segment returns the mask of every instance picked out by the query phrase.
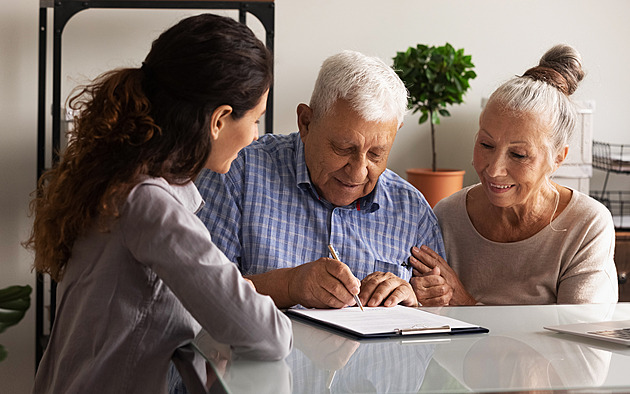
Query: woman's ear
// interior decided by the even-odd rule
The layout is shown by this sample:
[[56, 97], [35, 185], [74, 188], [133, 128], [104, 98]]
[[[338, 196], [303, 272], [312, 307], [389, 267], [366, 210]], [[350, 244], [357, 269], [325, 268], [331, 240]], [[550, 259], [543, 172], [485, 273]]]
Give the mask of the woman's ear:
[[566, 146], [564, 146], [558, 153], [555, 163], [555, 170], [557, 170], [562, 163], [563, 163], [566, 158], [568, 154], [568, 149], [569, 149], [568, 145]]
[[233, 111], [232, 107], [228, 105], [221, 105], [213, 111], [210, 120], [210, 131], [212, 140], [216, 140], [221, 132], [225, 129], [226, 125], [232, 120], [231, 115]]

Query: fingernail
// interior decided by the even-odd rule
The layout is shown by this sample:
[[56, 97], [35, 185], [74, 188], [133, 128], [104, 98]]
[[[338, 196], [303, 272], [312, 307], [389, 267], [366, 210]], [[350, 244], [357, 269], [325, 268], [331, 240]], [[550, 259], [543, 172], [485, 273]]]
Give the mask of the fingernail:
[[418, 252], [420, 250], [415, 246], [413, 247], [412, 248], [413, 253], [414, 252]]

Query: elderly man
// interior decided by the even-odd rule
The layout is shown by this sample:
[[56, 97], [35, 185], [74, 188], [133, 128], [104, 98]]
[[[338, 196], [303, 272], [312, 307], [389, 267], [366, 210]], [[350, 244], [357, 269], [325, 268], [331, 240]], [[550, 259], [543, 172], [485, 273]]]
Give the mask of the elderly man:
[[[265, 135], [241, 152], [226, 175], [206, 171], [199, 175], [197, 184], [207, 204], [198, 215], [207, 225], [215, 242], [231, 260], [237, 263], [243, 275], [252, 281], [259, 292], [271, 296], [279, 308], [299, 304], [308, 307], [342, 307], [355, 304], [353, 296], [359, 294], [360, 301], [367, 306], [417, 305], [416, 297], [409, 281], [412, 275], [411, 268], [406, 263], [411, 247], [425, 245], [444, 255], [443, 242], [436, 218], [425, 200], [417, 190], [386, 167], [389, 153], [407, 108], [407, 91], [395, 72], [382, 61], [356, 52], [345, 51], [327, 59], [322, 66], [309, 105], [301, 104], [296, 108], [299, 133], [284, 135]], [[336, 248], [340, 262], [330, 257], [328, 244]]]

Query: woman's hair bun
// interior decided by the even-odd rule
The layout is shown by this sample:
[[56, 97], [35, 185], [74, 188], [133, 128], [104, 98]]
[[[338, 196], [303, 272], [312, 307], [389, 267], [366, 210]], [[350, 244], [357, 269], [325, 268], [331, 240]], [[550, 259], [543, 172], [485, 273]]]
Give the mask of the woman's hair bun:
[[572, 47], [568, 45], [560, 44], [548, 50], [541, 58], [538, 66], [531, 68], [525, 72], [523, 76], [542, 81], [554, 86], [568, 96], [574, 93], [577, 88], [579, 83], [584, 78], [585, 73], [582, 68], [581, 55]]

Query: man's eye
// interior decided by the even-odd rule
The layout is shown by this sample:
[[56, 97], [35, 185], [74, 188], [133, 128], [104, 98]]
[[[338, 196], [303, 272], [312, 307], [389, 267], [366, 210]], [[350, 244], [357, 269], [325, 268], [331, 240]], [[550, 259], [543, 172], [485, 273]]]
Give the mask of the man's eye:
[[334, 152], [339, 155], [347, 155], [351, 153], [352, 152], [352, 148], [347, 148], [333, 147]]

